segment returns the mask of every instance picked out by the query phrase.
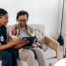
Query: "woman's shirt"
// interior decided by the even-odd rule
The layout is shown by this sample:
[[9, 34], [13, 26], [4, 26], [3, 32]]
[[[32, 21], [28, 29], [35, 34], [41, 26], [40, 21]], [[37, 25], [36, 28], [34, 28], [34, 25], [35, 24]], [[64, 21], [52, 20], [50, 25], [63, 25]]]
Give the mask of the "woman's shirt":
[[20, 31], [20, 38], [26, 37], [30, 37], [27, 33], [26, 31], [22, 31], [21, 33]]
[[0, 44], [5, 44], [7, 39], [7, 35], [6, 28], [5, 26], [1, 26], [0, 29]]
[[40, 39], [36, 36], [39, 36], [35, 33], [34, 29], [27, 25], [26, 26], [27, 30], [25, 31], [21, 30], [20, 25], [19, 24], [15, 24], [12, 28], [8, 35], [8, 39], [10, 40], [14, 37], [17, 36], [15, 37], [20, 37], [20, 38], [24, 37], [28, 37], [31, 36], [35, 37], [35, 41], [38, 42], [39, 40]]

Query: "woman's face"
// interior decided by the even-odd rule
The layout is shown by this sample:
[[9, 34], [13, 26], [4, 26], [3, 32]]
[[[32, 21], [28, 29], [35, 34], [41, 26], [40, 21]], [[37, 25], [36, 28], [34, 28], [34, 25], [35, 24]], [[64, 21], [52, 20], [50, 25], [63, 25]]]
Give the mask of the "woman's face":
[[8, 14], [3, 15], [5, 16], [1, 16], [0, 20], [0, 24], [6, 26], [8, 22]]
[[26, 25], [27, 21], [27, 16], [25, 15], [21, 15], [20, 17], [19, 15], [18, 21], [21, 27], [24, 27]]

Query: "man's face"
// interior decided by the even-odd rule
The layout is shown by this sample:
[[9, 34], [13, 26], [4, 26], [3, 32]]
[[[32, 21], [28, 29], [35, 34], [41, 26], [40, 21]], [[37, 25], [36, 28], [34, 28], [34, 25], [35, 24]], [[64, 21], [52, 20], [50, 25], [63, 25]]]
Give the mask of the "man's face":
[[20, 17], [19, 15], [18, 21], [21, 27], [25, 26], [27, 22], [27, 20], [28, 20], [26, 15], [21, 15]]
[[0, 17], [0, 24], [6, 26], [8, 22], [8, 14], [4, 14], [6, 15]]

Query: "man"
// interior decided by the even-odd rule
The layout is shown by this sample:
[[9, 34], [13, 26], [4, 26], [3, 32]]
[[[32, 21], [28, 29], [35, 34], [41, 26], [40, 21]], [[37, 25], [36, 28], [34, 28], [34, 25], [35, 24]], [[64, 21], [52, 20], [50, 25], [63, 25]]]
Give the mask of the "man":
[[2, 60], [2, 66], [17, 66], [17, 62], [16, 59], [18, 56], [18, 51], [14, 49], [13, 50], [13, 46], [17, 45], [22, 43], [22, 45], [29, 43], [29, 41], [26, 41], [25, 43], [25, 39], [19, 39], [21, 38], [13, 40], [12, 40], [8, 42], [6, 41], [7, 39], [7, 31], [6, 26], [8, 22], [8, 15], [7, 11], [1, 8], [0, 9], [0, 60]]

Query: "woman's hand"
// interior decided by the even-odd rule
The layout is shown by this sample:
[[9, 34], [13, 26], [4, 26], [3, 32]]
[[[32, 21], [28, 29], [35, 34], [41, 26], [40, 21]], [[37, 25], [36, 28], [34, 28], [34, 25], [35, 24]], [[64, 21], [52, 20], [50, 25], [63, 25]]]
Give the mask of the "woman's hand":
[[[29, 42], [28, 40], [27, 42], [25, 38], [22, 39], [18, 38], [14, 40], [12, 40], [6, 44], [2, 45], [0, 45], [0, 50], [2, 50], [10, 48], [16, 45], [23, 44], [21, 43], [25, 44]], [[25, 42], [26, 41], [26, 43], [22, 43]]]
[[22, 43], [15, 46], [14, 45], [14, 49], [20, 49], [21, 48], [30, 42], [31, 41], [26, 40], [26, 41]]
[[26, 38], [17, 38], [13, 39], [9, 42], [14, 42], [15, 45], [21, 44], [26, 41]]

